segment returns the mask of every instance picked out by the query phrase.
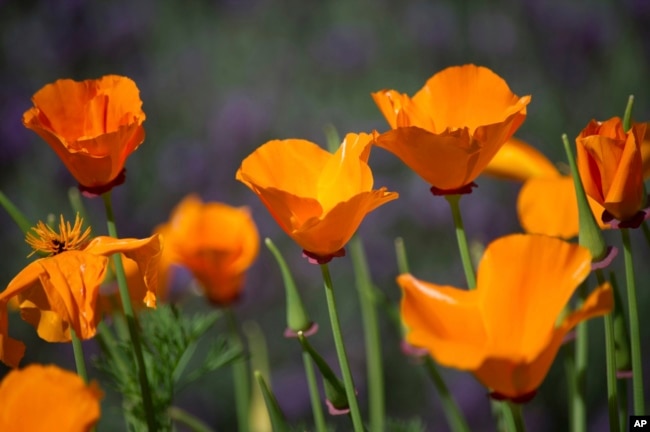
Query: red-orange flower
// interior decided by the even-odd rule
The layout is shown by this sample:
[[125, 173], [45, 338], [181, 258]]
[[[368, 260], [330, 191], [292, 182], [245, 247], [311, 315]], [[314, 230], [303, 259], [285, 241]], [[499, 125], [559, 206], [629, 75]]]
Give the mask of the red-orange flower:
[[603, 206], [609, 214], [620, 221], [627, 221], [633, 218], [646, 204], [646, 197], [644, 192], [643, 171], [643, 164], [641, 146], [645, 135], [646, 123], [633, 124], [629, 132], [624, 132], [622, 118], [614, 117], [604, 122], [599, 122], [592, 120], [581, 132], [576, 139], [578, 169], [587, 194]]
[[[543, 234], [567, 239], [577, 236], [579, 231], [578, 204], [574, 184], [571, 176], [561, 174], [545, 156], [533, 147], [518, 139], [512, 137], [502, 147], [485, 169], [484, 173], [501, 178], [516, 180], [524, 182], [518, 196], [517, 207], [519, 221], [526, 232], [536, 234]], [[588, 196], [588, 202], [597, 221], [602, 228], [608, 227], [599, 220], [604, 208]]]
[[409, 274], [398, 276], [398, 282], [403, 290], [401, 313], [408, 330], [407, 341], [414, 346], [425, 348], [441, 365], [469, 371], [498, 397], [522, 401], [532, 396], [543, 380], [567, 332], [578, 323], [589, 318], [608, 313], [614, 304], [610, 284], [597, 288], [576, 311], [562, 317], [562, 312], [577, 287], [590, 273], [591, 255], [586, 248], [547, 236], [518, 234], [499, 238], [488, 246], [478, 268], [477, 289], [470, 291], [421, 281]]
[[334, 155], [311, 142], [299, 139], [277, 140], [267, 142], [246, 158], [237, 172], [236, 177], [256, 193], [284, 231], [310, 255], [318, 261], [325, 261], [339, 255], [362, 221], [366, 214], [383, 204], [398, 197], [397, 193], [389, 192], [384, 188], [373, 190], [373, 175], [367, 162], [373, 137], [368, 134], [357, 134], [349, 133]]
[[180, 264], [188, 268], [200, 283], [207, 298], [215, 304], [226, 305], [238, 298], [244, 283], [245, 273], [257, 256], [259, 249], [259, 236], [254, 222], [247, 208], [238, 208], [216, 202], [203, 203], [197, 196], [192, 195], [185, 198], [173, 211], [169, 222], [157, 228], [157, 232], [164, 234], [166, 252], [170, 263]]
[[129, 78], [109, 74], [99, 79], [78, 82], [68, 79], [63, 79], [47, 85], [34, 94], [33, 99], [34, 106], [23, 114], [23, 124], [43, 138], [57, 154], [78, 182], [82, 190], [100, 194], [123, 182], [123, 170], [126, 159], [143, 141], [145, 136], [142, 124], [146, 117], [141, 108], [142, 104], [136, 84]]
[[[27, 241], [33, 249], [50, 255], [30, 263], [14, 278], [0, 295], [0, 361], [12, 367], [17, 367], [24, 353], [23, 343], [8, 336], [7, 304], [11, 298], [17, 298], [22, 318], [34, 326], [42, 339], [51, 342], [67, 342], [71, 340], [70, 330], [73, 329], [79, 338], [88, 339], [94, 337], [100, 316], [97, 310], [97, 297], [108, 266], [109, 256], [115, 253], [122, 253], [127, 257], [136, 261], [148, 287], [155, 287], [161, 243], [158, 235], [143, 239], [119, 239], [103, 236], [90, 239], [90, 229], [82, 231], [82, 220], [78, 216], [73, 226], [61, 219], [58, 233], [41, 222], [27, 236]], [[155, 307], [155, 293], [147, 291], [144, 301], [148, 306]]]
[[0, 430], [16, 432], [47, 432], [55, 430], [71, 432], [83, 432], [90, 431], [100, 418], [100, 401], [103, 395], [96, 383], [86, 384], [78, 375], [53, 365], [45, 365], [32, 364], [23, 369], [14, 369], [6, 375], [0, 384]]
[[489, 69], [472, 65], [449, 67], [436, 74], [427, 81], [424, 87], [411, 98], [393, 90], [384, 90], [371, 94], [393, 130], [380, 135], [376, 140], [376, 144], [395, 154], [407, 165], [440, 192], [461, 190], [473, 182], [480, 174], [500, 148], [514, 133], [526, 118], [526, 107], [530, 101], [530, 96], [519, 97], [512, 93], [505, 81]]

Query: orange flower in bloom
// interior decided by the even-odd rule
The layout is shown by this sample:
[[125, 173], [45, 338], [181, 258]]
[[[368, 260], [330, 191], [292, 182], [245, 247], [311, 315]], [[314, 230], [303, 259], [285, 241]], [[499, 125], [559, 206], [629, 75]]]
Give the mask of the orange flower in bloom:
[[425, 349], [442, 365], [472, 372], [481, 383], [490, 389], [495, 397], [523, 401], [532, 397], [548, 371], [565, 335], [578, 323], [589, 318], [608, 313], [614, 304], [611, 287], [607, 284], [597, 288], [577, 310], [558, 320], [576, 288], [590, 272], [591, 256], [586, 248], [547, 236], [518, 234], [499, 238], [488, 246], [478, 268], [477, 289], [470, 291], [420, 281], [409, 274], [400, 275], [397, 280], [403, 291], [401, 314], [408, 329], [407, 340], [410, 344]]
[[201, 284], [208, 299], [215, 304], [226, 305], [237, 299], [242, 289], [246, 270], [252, 265], [259, 251], [259, 238], [256, 226], [247, 208], [238, 208], [216, 202], [203, 203], [198, 197], [192, 195], [187, 197], [174, 209], [168, 223], [158, 227], [157, 231], [164, 235], [166, 251], [169, 255], [169, 262], [186, 266]]
[[[8, 336], [7, 304], [11, 298], [17, 298], [22, 318], [34, 326], [42, 339], [51, 342], [67, 342], [71, 340], [70, 328], [82, 339], [93, 338], [100, 315], [97, 311], [97, 297], [108, 266], [109, 256], [115, 253], [121, 253], [137, 262], [148, 287], [155, 287], [161, 243], [158, 235], [143, 239], [118, 239], [102, 236], [90, 240], [90, 229], [82, 231], [82, 220], [78, 216], [73, 226], [61, 219], [58, 233], [40, 221], [26, 239], [35, 251], [50, 255], [29, 264], [14, 278], [0, 295], [0, 360], [11, 367], [16, 367], [23, 356], [25, 348], [23, 343]], [[155, 307], [155, 294], [148, 290], [144, 300], [148, 306]]]
[[101, 194], [124, 181], [123, 169], [127, 157], [143, 142], [145, 135], [142, 124], [146, 117], [141, 108], [142, 102], [139, 96], [139, 90], [131, 79], [110, 74], [99, 79], [79, 82], [68, 79], [59, 80], [42, 88], [32, 98], [34, 106], [23, 114], [23, 124], [43, 138], [57, 154], [78, 182], [82, 190], [95, 194]]
[[425, 180], [433, 186], [434, 193], [455, 193], [471, 191], [470, 185], [483, 170], [501, 147], [514, 133], [526, 118], [526, 107], [530, 101], [530, 96], [519, 97], [513, 94], [504, 80], [487, 68], [473, 65], [449, 67], [434, 75], [412, 98], [392, 90], [384, 90], [371, 94], [393, 130], [380, 135], [375, 143], [393, 153]]
[[0, 384], [0, 430], [16, 432], [47, 432], [55, 430], [74, 432], [83, 432], [90, 431], [100, 418], [100, 399], [104, 396], [96, 383], [87, 384], [76, 374], [53, 365], [42, 365], [32, 364], [23, 369], [15, 369], [8, 373]]
[[645, 135], [646, 123], [633, 124], [631, 129], [626, 133], [623, 128], [623, 122], [618, 116], [603, 122], [591, 121], [576, 139], [577, 149], [577, 161], [579, 172], [587, 194], [602, 205], [608, 211], [607, 219], [615, 218], [624, 222], [636, 218], [637, 214], [646, 205], [646, 197], [644, 193], [643, 172], [643, 164], [641, 146]]
[[[518, 197], [517, 206], [519, 221], [526, 232], [536, 234], [543, 234], [568, 239], [578, 235], [579, 228], [578, 205], [572, 176], [562, 175], [544, 155], [533, 147], [518, 139], [512, 137], [503, 146], [485, 169], [484, 173], [501, 178], [510, 179], [524, 182]], [[588, 201], [594, 215], [602, 228], [608, 227], [599, 220], [604, 208], [588, 196]]]
[[373, 138], [370, 134], [349, 133], [334, 155], [311, 142], [299, 139], [277, 140], [267, 142], [246, 158], [237, 172], [236, 178], [245, 184], [257, 194], [281, 227], [305, 251], [306, 255], [318, 262], [326, 262], [335, 256], [341, 256], [345, 245], [356, 231], [366, 214], [383, 204], [398, 197], [397, 193], [389, 192], [384, 188], [373, 190], [373, 175], [367, 163]]

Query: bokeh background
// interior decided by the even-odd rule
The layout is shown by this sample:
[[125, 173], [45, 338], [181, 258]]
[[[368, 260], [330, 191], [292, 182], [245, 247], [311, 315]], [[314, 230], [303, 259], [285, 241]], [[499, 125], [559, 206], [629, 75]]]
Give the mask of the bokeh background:
[[[628, 95], [635, 94], [635, 119], [650, 121], [650, 2], [643, 0], [589, 0], [401, 1], [379, 0], [351, 1], [248, 0], [194, 1], [153, 0], [94, 2], [79, 0], [0, 0], [0, 189], [34, 221], [62, 212], [71, 215], [66, 192], [76, 184], [49, 147], [21, 124], [22, 113], [31, 106], [30, 96], [44, 85], [60, 78], [88, 79], [108, 74], [128, 75], [139, 85], [146, 115], [146, 141], [127, 161], [127, 182], [113, 191], [120, 236], [145, 236], [168, 217], [171, 209], [188, 193], [198, 193], [203, 199], [250, 206], [262, 237], [272, 237], [290, 262], [307, 306], [322, 328], [312, 341], [335, 365], [336, 358], [326, 315], [319, 270], [301, 258], [299, 249], [282, 233], [254, 195], [233, 177], [242, 159], [262, 143], [275, 138], [305, 138], [325, 145], [325, 127], [332, 125], [341, 133], [388, 128], [369, 93], [388, 87], [413, 95], [431, 75], [449, 65], [472, 63], [488, 66], [505, 79], [517, 95], [532, 94], [527, 119], [516, 135], [536, 146], [554, 161], [563, 161], [560, 134], [574, 138], [589, 120], [622, 115]], [[370, 214], [360, 229], [376, 285], [393, 301], [399, 301], [393, 243], [398, 235], [404, 238], [413, 273], [424, 279], [461, 286], [464, 280], [446, 201], [430, 196], [427, 185], [389, 153], [377, 148], [371, 158], [376, 184], [400, 192], [400, 199]], [[270, 254], [264, 248], [249, 274], [243, 298], [235, 309], [240, 320], [259, 323], [268, 342], [273, 388], [292, 423], [312, 422], [298, 344], [283, 338], [284, 308], [280, 275]], [[420, 418], [428, 431], [447, 431], [437, 396], [421, 367], [401, 355], [398, 336], [384, 313], [381, 314], [388, 414], [398, 420]], [[480, 178], [478, 190], [461, 201], [469, 238], [480, 246], [503, 234], [521, 231], [514, 211], [519, 184]], [[229, 431], [236, 428], [229, 369], [224, 369], [178, 396], [177, 403], [218, 430]], [[364, 409], [366, 399], [363, 338], [349, 259], [337, 259], [331, 264], [351, 363]], [[568, 422], [562, 360], [558, 359], [536, 399], [525, 410], [530, 431], [564, 430]], [[443, 372], [475, 431], [494, 431], [485, 390], [469, 375], [447, 370]], [[0, 285], [6, 285], [25, 264], [29, 248], [7, 214], [0, 211]], [[12, 328], [28, 345], [25, 362], [54, 362], [73, 368], [70, 346], [41, 344], [32, 329], [12, 317]], [[588, 376], [589, 430], [607, 430], [604, 375], [597, 372]], [[650, 305], [647, 271], [648, 248], [638, 232], [635, 244], [643, 309]], [[591, 370], [603, 370], [601, 322], [591, 323]], [[100, 430], [115, 430], [116, 401], [109, 388]], [[97, 233], [105, 233], [102, 202], [86, 201]], [[198, 298], [186, 300], [188, 312], [208, 309]], [[332, 419], [338, 430], [348, 430], [348, 421]]]

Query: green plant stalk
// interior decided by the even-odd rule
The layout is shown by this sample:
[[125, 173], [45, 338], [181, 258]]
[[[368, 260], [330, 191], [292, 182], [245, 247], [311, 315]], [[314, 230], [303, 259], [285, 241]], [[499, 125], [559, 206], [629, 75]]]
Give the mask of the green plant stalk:
[[70, 332], [71, 336], [71, 340], [77, 373], [85, 382], [88, 382], [88, 378], [83, 349], [81, 340], [80, 340], [75, 331], [71, 327]]
[[332, 282], [328, 264], [322, 264], [320, 265], [325, 287], [327, 303], [330, 319], [337, 354], [343, 378], [353, 424], [354, 432], [362, 432], [364, 429], [356, 395], [354, 384], [347, 357], [343, 340], [334, 294]]
[[0, 191], [0, 204], [10, 216], [19, 227], [24, 234], [26, 234], [31, 230], [32, 225], [18, 208]]
[[[614, 339], [614, 326], [613, 311], [604, 316], [605, 342], [606, 366], [606, 375], [608, 394], [608, 408], [610, 431], [614, 431], [619, 430], [619, 408], [617, 384], [616, 371], [615, 344]], [[595, 271], [598, 284], [601, 285], [606, 282], [604, 275], [600, 268]]]
[[445, 197], [450, 206], [455, 227], [455, 230], [463, 267], [469, 289], [471, 290], [476, 287], [476, 278], [474, 269], [465, 232], [459, 204], [461, 195], [446, 195]]
[[384, 383], [380, 333], [376, 307], [373, 294], [373, 289], [366, 257], [361, 239], [357, 236], [350, 243], [353, 266], [359, 298], [364, 331], [367, 368], [369, 415], [369, 429], [373, 431], [384, 431], [385, 406]]
[[289, 427], [285, 417], [279, 406], [275, 397], [269, 388], [260, 371], [255, 370], [254, 375], [264, 398], [268, 413], [271, 420], [272, 428], [273, 432], [289, 432]]
[[315, 374], [311, 358], [307, 350], [304, 347], [302, 354], [305, 372], [307, 380], [315, 426], [317, 432], [327, 432], [325, 420], [316, 380]]
[[[147, 425], [150, 432], [156, 431], [157, 429], [152, 398], [139, 332], [135, 314], [132, 306], [125, 274], [122, 261], [119, 254], [114, 254], [112, 258], [114, 262], [115, 272], [121, 299], [124, 314], [126, 318], [130, 337], [132, 343], [137, 365], [139, 381], [143, 402]], [[102, 194], [106, 212], [108, 233], [110, 237], [118, 238], [114, 215], [112, 206], [111, 191]]]
[[71, 187], [68, 191], [68, 195], [69, 201], [73, 210], [78, 213], [81, 218], [85, 223], [86, 226], [90, 226], [85, 206], [81, 198], [81, 194], [78, 187]]
[[468, 425], [464, 417], [439, 372], [435, 363], [431, 357], [428, 354], [425, 358], [425, 369], [432, 380], [441, 400], [445, 415], [452, 431], [455, 432], [469, 432], [470, 430]]
[[634, 409], [633, 411], [634, 415], [645, 415], [645, 410], [642, 363], [641, 354], [639, 321], [636, 288], [630, 237], [628, 229], [620, 229], [624, 251], [625, 273], [626, 277], [629, 315], [632, 368], [633, 377], [632, 377]]
[[503, 402], [500, 404], [504, 405], [502, 411], [504, 415], [506, 424], [506, 430], [514, 432], [525, 432], [526, 428], [523, 416], [522, 409], [522, 405], [510, 402]]
[[[588, 354], [588, 331], [587, 322], [583, 321], [577, 325], [576, 331], [575, 350], [574, 377], [574, 391], [572, 395], [572, 416], [572, 432], [586, 432], [586, 385]], [[584, 302], [586, 295], [586, 287], [584, 283], [580, 286], [580, 301]]]
[[167, 412], [171, 419], [188, 427], [191, 431], [196, 432], [214, 432], [212, 429], [199, 419], [194, 416], [186, 411], [178, 407], [170, 406]]
[[[246, 356], [233, 362], [232, 366], [235, 402], [238, 425], [239, 432], [246, 432], [250, 430], [249, 418], [251, 394], [250, 382]], [[232, 309], [228, 308], [225, 312], [228, 319], [232, 341], [235, 348], [243, 350], [244, 345], [237, 325], [237, 321]]]

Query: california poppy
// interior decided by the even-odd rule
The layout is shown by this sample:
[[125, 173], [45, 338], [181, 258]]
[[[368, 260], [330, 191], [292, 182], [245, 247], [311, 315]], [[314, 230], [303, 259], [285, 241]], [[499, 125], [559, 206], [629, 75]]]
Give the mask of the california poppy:
[[608, 283], [596, 289], [576, 311], [560, 318], [563, 310], [577, 287], [590, 273], [591, 255], [586, 248], [547, 236], [515, 234], [497, 239], [487, 247], [478, 269], [477, 289], [469, 291], [449, 286], [441, 286], [419, 280], [409, 274], [400, 275], [397, 280], [403, 291], [401, 313], [408, 330], [407, 341], [414, 346], [425, 348], [441, 365], [469, 371], [498, 398], [522, 401], [532, 397], [548, 371], [565, 335], [578, 323], [589, 318], [608, 313], [614, 305], [611, 288]]
[[631, 129], [627, 132], [623, 129], [623, 120], [617, 116], [606, 121], [600, 122], [593, 120], [583, 129], [576, 139], [578, 169], [587, 194], [603, 206], [608, 214], [603, 215], [604, 220], [608, 221], [614, 218], [624, 222], [636, 219], [639, 212], [646, 204], [643, 176], [643, 163], [641, 147], [645, 135], [646, 123], [637, 123], [632, 125]]
[[18, 432], [43, 432], [55, 430], [74, 432], [83, 432], [90, 431], [100, 418], [100, 401], [104, 395], [95, 382], [88, 385], [76, 374], [53, 365], [32, 364], [22, 369], [15, 369], [9, 372], [0, 383], [0, 430]]
[[23, 124], [34, 131], [49, 144], [78, 182], [81, 190], [93, 194], [100, 194], [123, 182], [124, 178], [123, 170], [126, 159], [143, 142], [145, 135], [142, 124], [146, 117], [141, 108], [142, 104], [136, 84], [130, 78], [114, 75], [109, 75], [102, 78], [78, 82], [70, 79], [63, 79], [47, 85], [34, 94], [32, 100], [35, 105], [23, 114]]
[[[90, 228], [82, 231], [82, 220], [78, 215], [73, 226], [61, 217], [58, 233], [40, 221], [28, 234], [26, 240], [35, 251], [50, 255], [31, 262], [14, 278], [0, 295], [0, 360], [12, 367], [16, 367], [24, 355], [25, 344], [8, 336], [7, 304], [11, 298], [17, 298], [22, 318], [34, 326], [42, 339], [51, 342], [67, 342], [71, 340], [70, 328], [74, 330], [79, 338], [88, 339], [94, 337], [100, 316], [97, 310], [97, 297], [108, 266], [109, 256], [115, 253], [121, 253], [137, 262], [146, 284], [150, 288], [156, 286], [158, 263], [162, 245], [158, 235], [143, 239], [117, 239], [100, 235], [90, 240]], [[149, 289], [144, 300], [148, 306], [155, 307], [155, 294]]]
[[373, 137], [366, 133], [359, 134], [349, 133], [334, 155], [311, 142], [299, 139], [277, 140], [270, 141], [260, 147], [243, 161], [236, 175], [237, 179], [245, 184], [257, 194], [281, 228], [315, 261], [324, 262], [343, 253], [343, 249], [362, 221], [366, 214], [383, 204], [398, 197], [397, 193], [389, 192], [384, 188], [373, 190], [373, 174], [367, 162]]
[[392, 90], [384, 90], [371, 94], [374, 100], [393, 129], [377, 137], [376, 144], [393, 153], [441, 194], [465, 191], [488, 164], [500, 148], [514, 133], [526, 118], [526, 107], [530, 101], [530, 96], [518, 97], [510, 89], [505, 81], [489, 69], [472, 65], [448, 67], [431, 77], [422, 88], [412, 98]]
[[239, 208], [216, 202], [202, 202], [197, 196], [189, 195], [172, 212], [169, 222], [157, 228], [157, 232], [163, 233], [165, 241], [165, 252], [168, 262], [182, 265], [188, 268], [200, 283], [207, 298], [215, 304], [226, 305], [237, 299], [243, 286], [246, 270], [252, 265], [259, 251], [259, 237], [256, 226], [247, 208]]
[[[519, 220], [525, 231], [529, 233], [561, 237], [567, 239], [577, 236], [579, 229], [578, 206], [573, 179], [568, 175], [563, 175], [543, 154], [533, 147], [514, 137], [507, 141], [484, 170], [485, 174], [501, 178], [515, 180], [524, 182], [517, 199], [517, 208]], [[588, 202], [602, 229], [607, 227], [600, 220], [603, 209], [597, 202], [588, 197]]]

